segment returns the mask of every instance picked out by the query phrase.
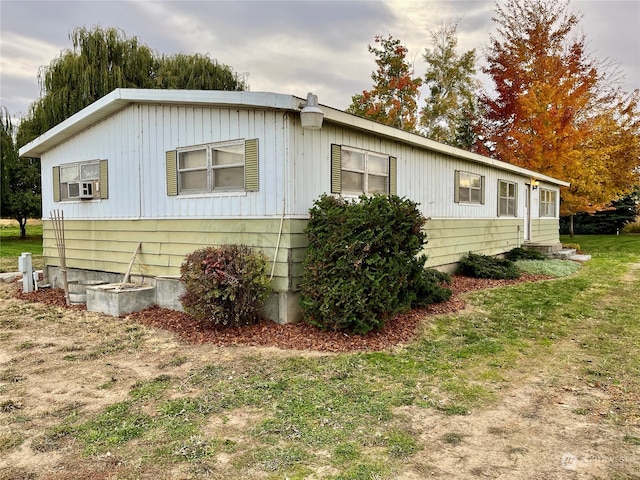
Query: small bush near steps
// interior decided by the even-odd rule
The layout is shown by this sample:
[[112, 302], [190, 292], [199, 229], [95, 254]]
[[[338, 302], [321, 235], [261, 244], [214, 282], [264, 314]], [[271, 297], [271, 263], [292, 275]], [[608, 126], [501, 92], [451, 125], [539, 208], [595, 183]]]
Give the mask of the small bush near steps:
[[513, 261], [506, 259], [502, 259], [485, 255], [470, 252], [460, 260], [458, 268], [458, 273], [469, 277], [478, 278], [501, 279], [516, 279], [520, 277], [519, 271], [516, 265]]
[[546, 260], [547, 258], [545, 255], [537, 251], [519, 247], [511, 250], [506, 254], [505, 258], [512, 261], [525, 260]]
[[216, 325], [233, 326], [248, 325], [258, 322], [260, 309], [271, 292], [271, 287], [267, 273], [267, 256], [242, 245], [226, 245], [219, 247], [207, 247], [197, 250], [186, 256], [181, 267], [181, 277], [186, 289], [180, 300], [186, 313], [201, 321], [208, 321]]

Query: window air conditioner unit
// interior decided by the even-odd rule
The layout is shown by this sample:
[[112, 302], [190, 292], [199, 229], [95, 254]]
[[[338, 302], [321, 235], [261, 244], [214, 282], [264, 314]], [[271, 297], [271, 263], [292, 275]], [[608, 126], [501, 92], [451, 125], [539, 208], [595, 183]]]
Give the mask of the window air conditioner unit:
[[93, 182], [81, 182], [80, 185], [80, 198], [85, 199], [90, 199], [94, 198], [94, 187]]

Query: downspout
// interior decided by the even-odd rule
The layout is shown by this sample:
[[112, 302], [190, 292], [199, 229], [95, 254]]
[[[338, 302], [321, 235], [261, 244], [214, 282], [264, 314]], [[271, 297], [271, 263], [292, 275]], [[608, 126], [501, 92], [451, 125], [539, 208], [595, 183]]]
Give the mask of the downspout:
[[[283, 205], [275, 251], [272, 263], [272, 267], [270, 277], [270, 282], [274, 276], [276, 262], [282, 235], [284, 219], [286, 211], [286, 200], [289, 187], [290, 177], [287, 173], [287, 167], [289, 159], [289, 145], [288, 128], [287, 128], [289, 117], [288, 113], [284, 111], [283, 118], [283, 140], [284, 150], [283, 173], [283, 178], [284, 182], [283, 187]], [[289, 276], [288, 272], [287, 276]]]

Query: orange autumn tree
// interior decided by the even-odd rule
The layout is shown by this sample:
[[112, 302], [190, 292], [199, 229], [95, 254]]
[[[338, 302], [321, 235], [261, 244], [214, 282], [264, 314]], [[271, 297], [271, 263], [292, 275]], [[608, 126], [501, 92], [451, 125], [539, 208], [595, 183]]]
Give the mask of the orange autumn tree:
[[[621, 198], [632, 191], [634, 187], [640, 185], [640, 98], [640, 92], [637, 90], [628, 95], [618, 92], [610, 105], [597, 109], [597, 115], [592, 116], [589, 130], [590, 134], [583, 143], [583, 155], [580, 170], [574, 177], [572, 186], [564, 194], [563, 202], [574, 208], [568, 213], [581, 212], [592, 212], [609, 207], [610, 203]], [[589, 175], [583, 174], [588, 171]]]
[[346, 111], [353, 114], [411, 132], [415, 132], [417, 121], [417, 101], [419, 97], [419, 88], [422, 82], [420, 78], [413, 77], [414, 73], [412, 68], [405, 58], [409, 50], [390, 34], [387, 38], [380, 36], [375, 36], [375, 43], [380, 45], [380, 48], [369, 45], [368, 50], [376, 56], [376, 63], [378, 67], [371, 76], [374, 82], [373, 88], [353, 96], [351, 104]]
[[638, 125], [637, 92], [626, 97], [616, 85], [614, 76], [603, 63], [590, 58], [585, 49], [585, 37], [575, 33], [580, 17], [568, 11], [569, 0], [507, 0], [504, 7], [496, 4], [497, 35], [491, 37], [487, 55], [488, 66], [483, 70], [492, 77], [495, 87], [495, 96], [483, 95], [484, 119], [482, 135], [492, 154], [501, 160], [570, 182], [572, 186], [562, 189], [561, 215], [598, 211], [630, 191], [638, 182]]

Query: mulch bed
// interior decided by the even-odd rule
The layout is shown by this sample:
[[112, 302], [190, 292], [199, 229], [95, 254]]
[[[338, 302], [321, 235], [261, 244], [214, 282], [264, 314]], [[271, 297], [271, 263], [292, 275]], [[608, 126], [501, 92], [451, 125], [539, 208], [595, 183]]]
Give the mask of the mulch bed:
[[[212, 344], [222, 346], [258, 346], [294, 350], [310, 350], [324, 352], [380, 351], [396, 345], [407, 343], [414, 338], [419, 323], [428, 315], [446, 314], [458, 311], [466, 306], [461, 294], [476, 290], [547, 279], [551, 278], [543, 275], [523, 274], [518, 280], [507, 280], [478, 279], [454, 275], [449, 286], [453, 292], [452, 297], [446, 302], [431, 305], [423, 309], [418, 309], [399, 315], [387, 322], [382, 329], [363, 335], [353, 335], [342, 332], [326, 331], [321, 330], [304, 322], [281, 325], [265, 319], [253, 325], [238, 327], [218, 327], [206, 322], [198, 322], [185, 313], [162, 308], [155, 306], [127, 316], [142, 324], [174, 332], [184, 341], [197, 344]], [[17, 290], [14, 296], [20, 299], [79, 310], [87, 309], [84, 305], [66, 306], [63, 289], [43, 289], [25, 294]]]

